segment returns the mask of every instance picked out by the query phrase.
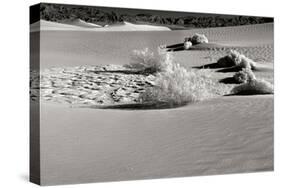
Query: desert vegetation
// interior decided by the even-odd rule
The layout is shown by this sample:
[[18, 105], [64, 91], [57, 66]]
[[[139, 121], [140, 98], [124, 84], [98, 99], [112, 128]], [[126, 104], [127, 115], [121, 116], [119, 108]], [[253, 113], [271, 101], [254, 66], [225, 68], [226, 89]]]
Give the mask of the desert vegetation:
[[250, 95], [267, 94], [273, 94], [274, 92], [273, 85], [270, 83], [264, 80], [259, 80], [255, 79], [250, 81], [249, 81], [240, 85], [236, 86], [232, 89], [231, 94], [238, 95]]
[[145, 92], [140, 95], [140, 102], [144, 103], [165, 104], [171, 107], [176, 106], [180, 106], [189, 103], [213, 97], [212, 88], [215, 84], [213, 82], [210, 78], [209, 70], [197, 70], [195, 71], [191, 70], [187, 70], [179, 65], [174, 63], [168, 70], [157, 74], [155, 81], [155, 86], [146, 88]]
[[[142, 50], [135, 50], [132, 52], [130, 62], [125, 65], [85, 66], [46, 70], [42, 75], [41, 84], [42, 82], [41, 90], [42, 98], [51, 101], [58, 101], [62, 103], [69, 103], [72, 105], [93, 105], [99, 108], [124, 108], [150, 109], [169, 108], [177, 107], [215, 97], [227, 95], [247, 95], [270, 94], [274, 93], [273, 85], [271, 83], [256, 77], [254, 73], [257, 63], [236, 51], [230, 51], [227, 55], [223, 57], [225, 61], [220, 60], [221, 66], [212, 67], [205, 69], [203, 65], [200, 69], [186, 68], [176, 62], [174, 56], [176, 52], [168, 52], [163, 48], [153, 51], [146, 48]], [[212, 69], [220, 69], [225, 67], [238, 67], [241, 69], [235, 69], [232, 77], [225, 73], [216, 73], [220, 71]], [[227, 75], [224, 79], [219, 80], [223, 75]], [[56, 75], [56, 78], [51, 75]]]
[[224, 58], [230, 60], [225, 63], [231, 64], [230, 65], [242, 68], [242, 70], [238, 72], [235, 73], [233, 77], [235, 81], [236, 82], [240, 84], [241, 85], [235, 86], [234, 86], [230, 93], [236, 95], [248, 95], [269, 94], [273, 94], [274, 92], [273, 86], [271, 83], [261, 79], [257, 79], [253, 71], [251, 71], [256, 69], [257, 65], [254, 61], [244, 55], [239, 53], [239, 52], [232, 50], [231, 50], [229, 55], [225, 56]]
[[225, 84], [220, 84], [211, 77], [215, 73], [209, 69], [187, 69], [178, 64], [173, 57], [173, 53], [165, 52], [159, 48], [158, 53], [154, 53], [147, 48], [143, 50], [135, 50], [132, 55], [130, 64], [125, 66], [133, 70], [137, 70], [143, 74], [147, 75], [152, 74], [155, 76], [153, 86], [146, 87], [144, 92], [139, 95], [139, 102], [142, 104], [153, 104], [156, 106], [163, 106], [172, 107], [179, 106], [198, 101], [211, 98], [215, 96], [227, 94], [239, 95], [268, 94], [273, 94], [273, 85], [263, 80], [256, 79], [256, 77], [252, 70], [257, 65], [254, 61], [236, 51], [231, 51], [228, 55], [223, 58], [228, 58], [228, 61], [224, 62], [226, 67], [233, 66], [239, 67], [243, 69], [238, 72], [234, 73], [233, 78], [236, 84], [241, 84], [230, 87]]
[[138, 51], [134, 51], [132, 58], [131, 64], [127, 65], [128, 67], [141, 70], [145, 73], [149, 72], [144, 70], [146, 70], [155, 75], [154, 86], [150, 87], [146, 87], [144, 92], [139, 96], [139, 100], [142, 104], [146, 104], [165, 105], [168, 107], [179, 106], [192, 102], [198, 101], [216, 96], [214, 91], [216, 87], [214, 83], [211, 78], [211, 74], [210, 70], [191, 70], [193, 69], [188, 70], [177, 63], [175, 61], [172, 54], [158, 50], [158, 53], [154, 53], [146, 49]]
[[154, 74], [160, 72], [167, 71], [165, 70], [169, 69], [171, 65], [172, 67], [173, 61], [171, 54], [163, 52], [159, 47], [158, 49], [158, 53], [153, 52], [147, 48], [143, 49], [145, 50], [134, 50], [132, 54], [131, 53], [130, 63], [124, 66], [126, 67], [136, 71], [143, 74]]
[[199, 34], [197, 33], [195, 34], [191, 37], [187, 39], [193, 44], [191, 45], [193, 45], [205, 43], [208, 43], [208, 38], [203, 34]]
[[250, 69], [255, 69], [256, 67], [256, 63], [251, 59], [247, 57], [243, 54], [241, 54], [237, 51], [233, 50], [231, 50], [228, 55], [225, 56], [219, 59], [217, 63], [222, 67], [234, 67]]
[[246, 83], [256, 79], [256, 78], [254, 74], [251, 69], [247, 68], [243, 68], [242, 70], [236, 73], [235, 73], [233, 77], [236, 82], [239, 83]]
[[231, 51], [230, 55], [226, 56], [227, 58], [228, 56], [231, 61], [232, 65], [237, 66], [242, 68], [242, 70], [238, 72], [236, 72], [233, 76], [234, 81], [241, 85], [234, 86], [232, 90], [229, 92], [233, 95], [248, 95], [269, 94], [273, 94], [274, 92], [273, 86], [271, 83], [261, 79], [257, 79], [253, 71], [252, 70], [255, 66], [256, 68], [256, 63], [242, 54], [236, 51]]

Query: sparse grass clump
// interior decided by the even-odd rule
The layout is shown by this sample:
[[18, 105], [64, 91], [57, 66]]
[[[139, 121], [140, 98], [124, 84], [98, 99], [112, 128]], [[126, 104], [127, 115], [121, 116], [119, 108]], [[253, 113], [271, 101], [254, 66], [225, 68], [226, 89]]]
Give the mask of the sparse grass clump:
[[231, 94], [238, 95], [250, 95], [267, 94], [273, 94], [274, 92], [273, 85], [270, 83], [264, 80], [257, 80], [255, 79], [248, 82], [237, 86], [232, 89]]
[[242, 68], [250, 69], [254, 70], [256, 67], [256, 63], [251, 59], [242, 54], [241, 55], [238, 51], [232, 50], [231, 50], [229, 54], [227, 56], [223, 57], [218, 60], [218, 64], [223, 67], [230, 67], [234, 66]]
[[235, 73], [233, 77], [236, 82], [239, 83], [246, 83], [251, 81], [257, 78], [255, 76], [251, 69], [247, 68], [243, 68], [242, 70], [236, 73]]
[[204, 43], [208, 43], [208, 38], [203, 34], [199, 34], [197, 33], [190, 38], [189, 39], [190, 42], [194, 45]]
[[159, 49], [158, 48], [158, 53], [155, 53], [151, 51], [147, 48], [143, 49], [145, 50], [134, 50], [131, 56], [130, 63], [125, 66], [128, 68], [133, 69], [139, 71], [140, 73], [147, 74], [156, 74], [154, 73], [165, 71], [169, 65], [169, 64], [173, 63], [171, 61], [172, 58], [170, 54], [168, 53], [163, 52]]

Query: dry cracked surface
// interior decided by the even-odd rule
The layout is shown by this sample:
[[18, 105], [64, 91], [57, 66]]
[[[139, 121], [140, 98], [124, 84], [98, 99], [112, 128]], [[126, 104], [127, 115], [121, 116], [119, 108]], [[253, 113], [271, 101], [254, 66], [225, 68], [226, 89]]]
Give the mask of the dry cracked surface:
[[39, 95], [41, 101], [46, 101], [65, 104], [74, 105], [115, 105], [133, 103], [139, 103], [139, 95], [146, 90], [145, 88], [153, 86], [155, 77], [152, 75], [148, 75], [138, 74], [132, 70], [128, 69], [123, 66], [117, 65], [108, 65], [106, 66], [82, 66], [76, 67], [54, 68], [41, 70], [40, 77], [36, 71], [31, 71], [30, 89], [31, 94], [30, 95], [32, 100], [38, 100]]

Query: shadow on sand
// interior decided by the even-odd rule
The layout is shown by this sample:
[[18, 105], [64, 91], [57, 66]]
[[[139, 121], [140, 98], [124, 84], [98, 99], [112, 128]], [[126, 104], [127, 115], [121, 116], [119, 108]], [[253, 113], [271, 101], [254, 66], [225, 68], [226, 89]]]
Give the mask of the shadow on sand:
[[241, 84], [239, 83], [232, 77], [226, 77], [228, 78], [224, 78], [220, 80], [219, 79], [219, 83], [230, 84]]
[[87, 108], [104, 109], [110, 109], [127, 110], [156, 110], [176, 108], [182, 107], [187, 105], [189, 103], [177, 104], [163, 102], [161, 103], [157, 102], [159, 103], [135, 103], [127, 104], [109, 105], [100, 105], [82, 106], [78, 106], [80, 107]]
[[218, 72], [224, 73], [233, 72], [237, 72], [242, 70], [242, 68], [241, 67], [233, 66], [226, 66], [220, 63], [221, 62], [215, 62], [217, 63], [212, 63], [200, 66], [196, 66], [191, 68], [202, 69], [220, 69], [215, 72]]
[[234, 93], [230, 94], [222, 95], [224, 96], [241, 96], [256, 95], [263, 95], [261, 96], [268, 95], [274, 95], [271, 93], [256, 93], [256, 91], [254, 90], [248, 90], [250, 91], [245, 91], [233, 94]]
[[185, 50], [184, 45], [184, 43], [177, 43], [179, 44], [175, 44], [167, 46], [166, 45], [166, 50], [169, 52], [180, 51], [184, 51]]
[[238, 72], [242, 70], [242, 68], [237, 66], [233, 66], [233, 67], [221, 69], [216, 71], [217, 72], [223, 73], [234, 72]]
[[181, 51], [188, 50], [203, 50], [220, 49], [225, 49], [229, 47], [220, 44], [214, 43], [206, 43], [196, 44], [192, 45], [189, 49], [185, 49], [184, 44], [185, 43], [176, 43], [178, 44], [174, 44], [167, 46], [166, 45], [166, 50], [169, 52]]

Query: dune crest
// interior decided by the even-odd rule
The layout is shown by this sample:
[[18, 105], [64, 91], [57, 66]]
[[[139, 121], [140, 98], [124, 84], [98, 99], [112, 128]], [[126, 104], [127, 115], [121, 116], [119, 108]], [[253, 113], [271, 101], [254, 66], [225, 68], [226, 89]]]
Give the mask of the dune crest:
[[30, 32], [40, 31], [45, 30], [80, 30], [84, 28], [77, 26], [68, 24], [53, 22], [44, 20], [40, 20], [30, 25]]
[[123, 23], [115, 25], [109, 25], [103, 29], [110, 31], [155, 31], [165, 30], [167, 31], [172, 30], [167, 27], [161, 26], [145, 25], [134, 24], [129, 22], [124, 21]]
[[102, 26], [100, 25], [88, 22], [85, 21], [80, 19], [75, 19], [69, 20], [70, 19], [62, 21], [60, 22], [64, 24], [68, 24], [70, 25], [82, 27], [89, 28], [101, 28]]
[[30, 25], [30, 32], [40, 31], [57, 30], [63, 30], [68, 31], [66, 30], [73, 31], [77, 30], [80, 31], [104, 31], [102, 32], [109, 31], [168, 31], [172, 30], [167, 27], [162, 26], [144, 25], [140, 25], [127, 22], [123, 22], [119, 24], [109, 25], [102, 27], [98, 25], [90, 23], [88, 23], [82, 20], [78, 19], [71, 21], [65, 21], [62, 23], [55, 22], [43, 20], [41, 20]]

